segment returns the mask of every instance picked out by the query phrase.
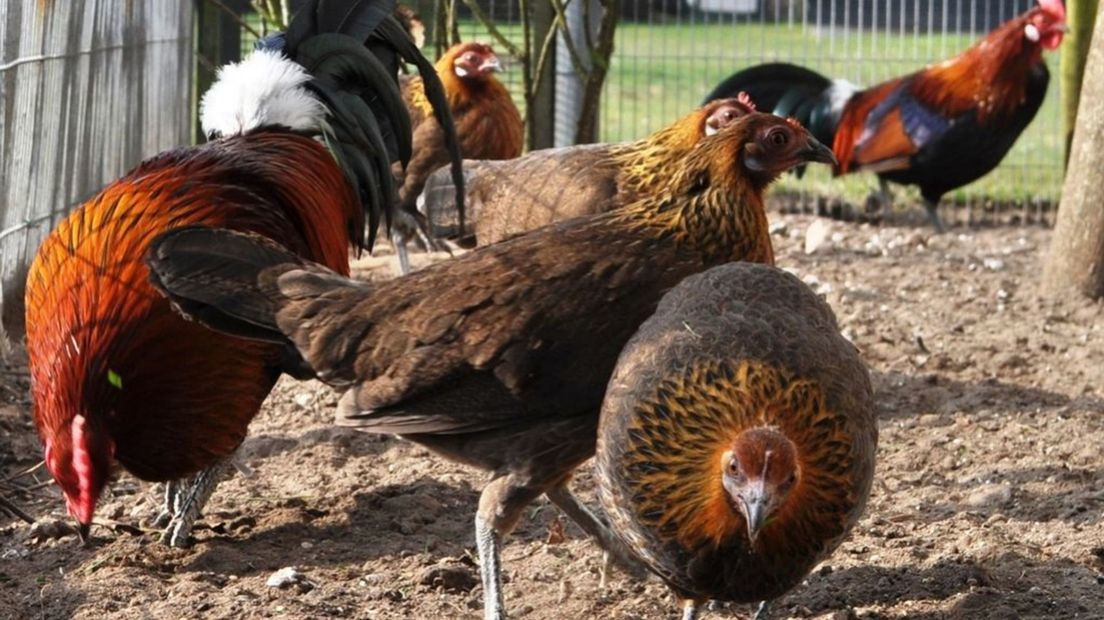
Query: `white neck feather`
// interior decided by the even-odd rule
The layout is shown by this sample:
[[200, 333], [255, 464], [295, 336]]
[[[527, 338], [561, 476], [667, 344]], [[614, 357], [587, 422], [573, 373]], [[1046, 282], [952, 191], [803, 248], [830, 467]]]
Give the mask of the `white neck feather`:
[[326, 115], [326, 107], [303, 85], [311, 78], [303, 67], [275, 51], [258, 50], [241, 62], [227, 65], [219, 69], [216, 81], [203, 97], [200, 106], [200, 119], [204, 132], [210, 137], [224, 137], [243, 133], [264, 126], [278, 125], [301, 131], [319, 132]]

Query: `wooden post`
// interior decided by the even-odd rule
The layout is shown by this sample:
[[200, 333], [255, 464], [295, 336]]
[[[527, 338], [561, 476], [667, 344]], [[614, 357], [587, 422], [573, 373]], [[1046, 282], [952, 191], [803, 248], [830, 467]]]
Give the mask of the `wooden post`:
[[1104, 297], [1104, 210], [1101, 206], [1104, 202], [1104, 12], [1098, 12], [1093, 40], [1086, 65], [1083, 94], [1081, 98], [1068, 169], [1062, 191], [1062, 200], [1043, 275], [1044, 287], [1055, 297], [1081, 294], [1094, 298]]
[[[534, 76], [538, 96], [531, 101], [527, 114], [529, 137], [529, 150], [548, 148], [554, 146], [555, 113], [555, 62], [546, 62], [541, 74]], [[535, 71], [536, 63], [536, 55], [549, 32], [553, 27], [555, 15], [551, 2], [544, 0], [538, 0], [532, 4], [532, 46], [534, 57], [531, 61]]]
[[1070, 31], [1064, 41], [1061, 58], [1060, 79], [1060, 90], [1062, 106], [1062, 121], [1061, 128], [1065, 149], [1065, 162], [1068, 166], [1085, 65], [1089, 50], [1098, 6], [1098, 0], [1066, 0], [1067, 20]]

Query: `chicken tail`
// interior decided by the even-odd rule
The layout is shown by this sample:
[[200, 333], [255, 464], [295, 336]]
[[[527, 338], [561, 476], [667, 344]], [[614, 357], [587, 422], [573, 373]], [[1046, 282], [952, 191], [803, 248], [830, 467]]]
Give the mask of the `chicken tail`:
[[767, 63], [750, 67], [733, 74], [720, 83], [706, 98], [706, 102], [722, 98], [735, 97], [741, 92], [746, 92], [759, 110], [797, 119], [823, 144], [832, 145], [844, 106], [858, 90], [856, 86], [844, 80], [830, 80], [822, 75], [806, 68], [786, 63]]
[[263, 236], [198, 226], [175, 229], [160, 235], [151, 242], [147, 255], [152, 285], [170, 300], [179, 313], [207, 327], [229, 335], [250, 339], [291, 345], [278, 326], [276, 318], [282, 296], [278, 283], [280, 276], [296, 269], [326, 269], [313, 263], [308, 264], [294, 253]]

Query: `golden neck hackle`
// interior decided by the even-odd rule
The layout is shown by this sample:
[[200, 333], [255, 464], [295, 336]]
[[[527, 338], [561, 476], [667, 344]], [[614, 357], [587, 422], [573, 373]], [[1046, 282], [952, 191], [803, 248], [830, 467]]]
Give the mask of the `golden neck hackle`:
[[[788, 497], [761, 532], [754, 546], [763, 556], [783, 555], [786, 548], [820, 544], [825, 528], [846, 529], [843, 523], [823, 523], [823, 514], [844, 514], [856, 501], [846, 477], [852, 463], [844, 417], [828, 409], [819, 385], [794, 377], [760, 362], [705, 361], [656, 385], [654, 395], [638, 406], [621, 469], [633, 473], [627, 482], [645, 502], [635, 508], [641, 521], [686, 549], [714, 548], [746, 541], [746, 524], [722, 486], [723, 457], [743, 431], [758, 427], [772, 428], [791, 440], [796, 448], [799, 477]], [[823, 510], [823, 506], [839, 506], [837, 513]], [[809, 506], [820, 506], [815, 514], [805, 508]]]

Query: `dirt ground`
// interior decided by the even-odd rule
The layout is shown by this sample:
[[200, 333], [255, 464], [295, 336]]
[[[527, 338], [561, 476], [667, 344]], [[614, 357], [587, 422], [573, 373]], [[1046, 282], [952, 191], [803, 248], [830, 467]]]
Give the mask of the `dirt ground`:
[[[800, 586], [775, 603], [773, 618], [880, 619], [1104, 618], [1104, 338], [1101, 305], [1085, 302], [1049, 303], [1038, 300], [1039, 267], [1051, 234], [1042, 228], [1003, 227], [931, 236], [925, 228], [880, 228], [775, 213], [772, 218], [779, 265], [795, 271], [828, 299], [870, 366], [882, 409], [877, 479], [866, 515], [848, 541]], [[401, 618], [444, 619], [481, 617], [472, 522], [482, 475], [396, 439], [361, 434], [329, 425], [336, 395], [323, 385], [282, 380], [253, 426], [241, 460], [254, 471], [222, 484], [189, 550], [164, 549], [145, 525], [160, 499], [156, 487], [122, 475], [101, 503], [99, 516], [117, 527], [95, 527], [92, 548], [82, 548], [74, 536], [51, 537], [64, 505], [42, 469], [23, 474], [41, 458], [26, 399], [27, 379], [12, 365], [4, 375], [0, 418], [0, 491], [42, 521], [36, 526], [0, 516], [0, 618]], [[675, 602], [658, 581], [634, 582], [616, 573], [604, 590], [599, 585], [600, 553], [570, 524], [564, 541], [556, 541], [557, 509], [539, 502], [505, 547], [507, 605], [515, 618], [574, 618], [660, 619], [678, 617]], [[283, 589], [265, 585], [274, 571], [296, 566], [301, 582]], [[360, 263], [361, 272], [378, 277], [391, 273], [390, 258], [379, 257]], [[719, 606], [705, 618], [746, 618], [751, 608]], [[592, 480], [586, 467], [574, 485], [593, 503]]]

